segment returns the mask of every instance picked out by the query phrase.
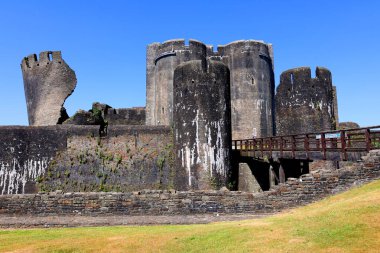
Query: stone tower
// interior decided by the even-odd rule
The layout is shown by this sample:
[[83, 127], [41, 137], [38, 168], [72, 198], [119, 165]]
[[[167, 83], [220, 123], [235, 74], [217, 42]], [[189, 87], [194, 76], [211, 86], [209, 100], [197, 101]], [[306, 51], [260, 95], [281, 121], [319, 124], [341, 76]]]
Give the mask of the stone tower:
[[316, 77], [311, 79], [311, 71], [309, 67], [301, 67], [288, 70], [282, 73], [280, 77], [280, 83], [277, 88], [275, 110], [276, 108], [276, 135], [285, 135], [305, 133], [316, 132], [331, 130], [336, 128], [336, 118], [337, 113], [334, 104], [336, 104], [336, 97], [334, 89], [332, 85], [332, 78], [331, 73], [328, 69], [320, 67], [316, 67]]
[[23, 77], [25, 94], [27, 106], [29, 125], [33, 126], [54, 125], [62, 123], [68, 116], [63, 106], [64, 103], [67, 97], [71, 95], [76, 86], [77, 81], [75, 73], [66, 63], [62, 58], [60, 51], [48, 51], [39, 53], [39, 60], [35, 53], [25, 58], [21, 61], [21, 66]]
[[236, 41], [224, 46], [219, 46], [216, 52], [213, 51], [213, 47], [191, 39], [186, 47], [184, 40], [172, 40], [161, 43], [153, 43], [147, 47], [147, 87], [146, 120], [146, 125], [168, 125], [172, 124], [173, 90], [173, 71], [179, 64], [191, 60], [203, 60], [204, 58], [221, 61], [229, 67], [231, 78], [232, 134], [232, 138], [236, 139], [271, 136], [273, 135], [274, 115], [272, 112], [274, 101], [274, 89], [273, 56], [272, 46], [261, 41], [248, 40]]
[[227, 179], [231, 170], [231, 149], [230, 101], [229, 92], [230, 74], [227, 66], [220, 62], [214, 61], [197, 60], [187, 62], [180, 65], [175, 69], [174, 76], [174, 107], [173, 118], [175, 141], [175, 166], [177, 169], [175, 181], [181, 185], [187, 185], [189, 189], [201, 190], [210, 189], [217, 189], [227, 184]]
[[220, 59], [229, 67], [231, 75], [231, 95], [232, 139], [245, 139], [255, 137], [262, 137], [273, 136], [274, 132], [274, 114], [272, 110], [274, 103], [274, 87], [273, 52], [271, 44], [267, 44], [262, 41], [248, 40], [239, 40], [223, 46], [218, 46], [217, 52], [213, 53], [213, 59]]
[[173, 121], [172, 119], [173, 113], [173, 77], [175, 68], [181, 63], [192, 60], [202, 60], [206, 59], [206, 45], [195, 40], [189, 40], [189, 46], [185, 45], [185, 40], [181, 39], [182, 40], [170, 40], [163, 43], [155, 43], [148, 45], [147, 50], [146, 69], [147, 67], [146, 104], [146, 125], [171, 125]]

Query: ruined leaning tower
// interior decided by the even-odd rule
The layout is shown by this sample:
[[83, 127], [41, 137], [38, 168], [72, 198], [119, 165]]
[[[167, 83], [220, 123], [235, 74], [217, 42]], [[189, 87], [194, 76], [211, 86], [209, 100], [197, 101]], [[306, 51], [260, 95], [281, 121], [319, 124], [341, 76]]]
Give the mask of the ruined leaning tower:
[[249, 40], [236, 41], [223, 46], [218, 46], [215, 52], [212, 46], [206, 45], [198, 41], [190, 40], [188, 47], [183, 40], [171, 40], [163, 43], [154, 43], [147, 46], [147, 88], [146, 121], [146, 125], [172, 125], [173, 121], [173, 77], [174, 69], [180, 64], [192, 60], [197, 60], [210, 59], [223, 62], [227, 65], [230, 71], [231, 116], [232, 120], [232, 139], [239, 139], [272, 136], [274, 133], [274, 114], [272, 110], [274, 103], [274, 84], [273, 61], [273, 53], [272, 46], [261, 41]]
[[62, 58], [60, 51], [48, 51], [44, 52], [40, 52], [38, 60], [36, 54], [29, 55], [22, 60], [21, 64], [24, 86], [25, 95], [27, 106], [29, 125], [34, 126], [54, 125], [59, 124], [68, 118], [65, 108], [63, 106], [66, 99], [75, 89], [77, 81], [75, 73], [66, 63]]
[[316, 78], [311, 78], [311, 69], [308, 67], [301, 67], [288, 70], [282, 73], [280, 77], [280, 83], [277, 88], [276, 97], [276, 135], [285, 135], [316, 132], [332, 130], [336, 129], [337, 121], [337, 105], [336, 90], [332, 83], [332, 77], [331, 73], [328, 69], [321, 67], [316, 68]]

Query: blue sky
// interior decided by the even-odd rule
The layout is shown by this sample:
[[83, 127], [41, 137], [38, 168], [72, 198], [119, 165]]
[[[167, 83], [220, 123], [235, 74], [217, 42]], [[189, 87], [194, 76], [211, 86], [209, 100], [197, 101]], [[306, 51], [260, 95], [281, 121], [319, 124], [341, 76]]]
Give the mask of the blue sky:
[[78, 81], [76, 91], [67, 99], [65, 106], [71, 116], [77, 109], [90, 109], [92, 102], [97, 101], [106, 103], [116, 108], [139, 106], [145, 106], [145, 50], [147, 44], [177, 38], [196, 39], [208, 44], [216, 45], [242, 39], [254, 39], [272, 43], [274, 48], [276, 86], [282, 71], [301, 66], [311, 66], [313, 75], [316, 66], [323, 66], [332, 70], [333, 82], [337, 87], [340, 121], [356, 121], [362, 126], [380, 125], [379, 101], [380, 87], [380, 1], [257, 1], [204, 1], [94, 1], [49, 1], [45, 0], [33, 1], [20, 1], [14, 0], [0, 2], [0, 88], [0, 125], [28, 125], [20, 62], [24, 56], [46, 50], [61, 50], [65, 61], [75, 70]]

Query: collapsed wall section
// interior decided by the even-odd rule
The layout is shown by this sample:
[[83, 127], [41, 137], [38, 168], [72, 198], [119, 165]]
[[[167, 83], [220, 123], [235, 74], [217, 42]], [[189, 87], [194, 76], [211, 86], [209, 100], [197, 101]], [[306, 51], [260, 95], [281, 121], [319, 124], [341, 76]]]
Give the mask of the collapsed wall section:
[[284, 71], [280, 77], [280, 83], [277, 88], [275, 110], [276, 108], [276, 135], [285, 135], [305, 133], [311, 133], [332, 130], [336, 129], [336, 116], [334, 102], [334, 90], [332, 84], [332, 78], [331, 73], [328, 69], [320, 67], [316, 67], [316, 77], [311, 79], [311, 71], [309, 67], [301, 67]]
[[27, 106], [29, 125], [34, 126], [56, 125], [61, 123], [68, 118], [65, 108], [63, 106], [67, 97], [71, 95], [75, 88], [77, 81], [75, 73], [66, 63], [62, 58], [60, 51], [47, 51], [39, 53], [39, 60], [35, 54], [34, 54], [24, 58], [21, 63], [21, 67], [23, 76], [25, 95]]
[[[230, 119], [229, 78], [230, 74], [227, 66], [222, 63], [214, 61], [199, 61], [190, 61], [182, 64], [177, 67], [174, 73], [174, 112], [173, 116], [174, 120], [175, 150], [175, 166], [177, 170], [177, 178], [176, 182], [180, 182], [182, 186], [186, 185], [185, 189], [218, 189], [227, 185], [227, 181], [231, 168], [231, 132]], [[184, 189], [177, 186], [176, 189]]]

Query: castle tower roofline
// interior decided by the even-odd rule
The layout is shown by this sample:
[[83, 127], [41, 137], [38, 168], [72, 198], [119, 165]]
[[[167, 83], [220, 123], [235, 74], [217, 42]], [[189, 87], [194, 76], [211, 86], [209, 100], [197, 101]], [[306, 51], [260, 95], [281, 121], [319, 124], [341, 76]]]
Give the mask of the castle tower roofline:
[[32, 54], [28, 56], [23, 58], [21, 65], [22, 70], [26, 70], [28, 68], [32, 68], [36, 66], [45, 65], [49, 64], [52, 61], [60, 63], [63, 61], [62, 58], [61, 51], [44, 51], [39, 53], [39, 57], [38, 59], [36, 54]]
[[[307, 66], [302, 66], [304, 67], [300, 67], [289, 69], [281, 73], [280, 78], [280, 83], [288, 82], [289, 80], [302, 78], [307, 79], [315, 79], [311, 77], [311, 68]], [[316, 67], [315, 74], [316, 78], [331, 79], [331, 71], [328, 69], [324, 67]]]

